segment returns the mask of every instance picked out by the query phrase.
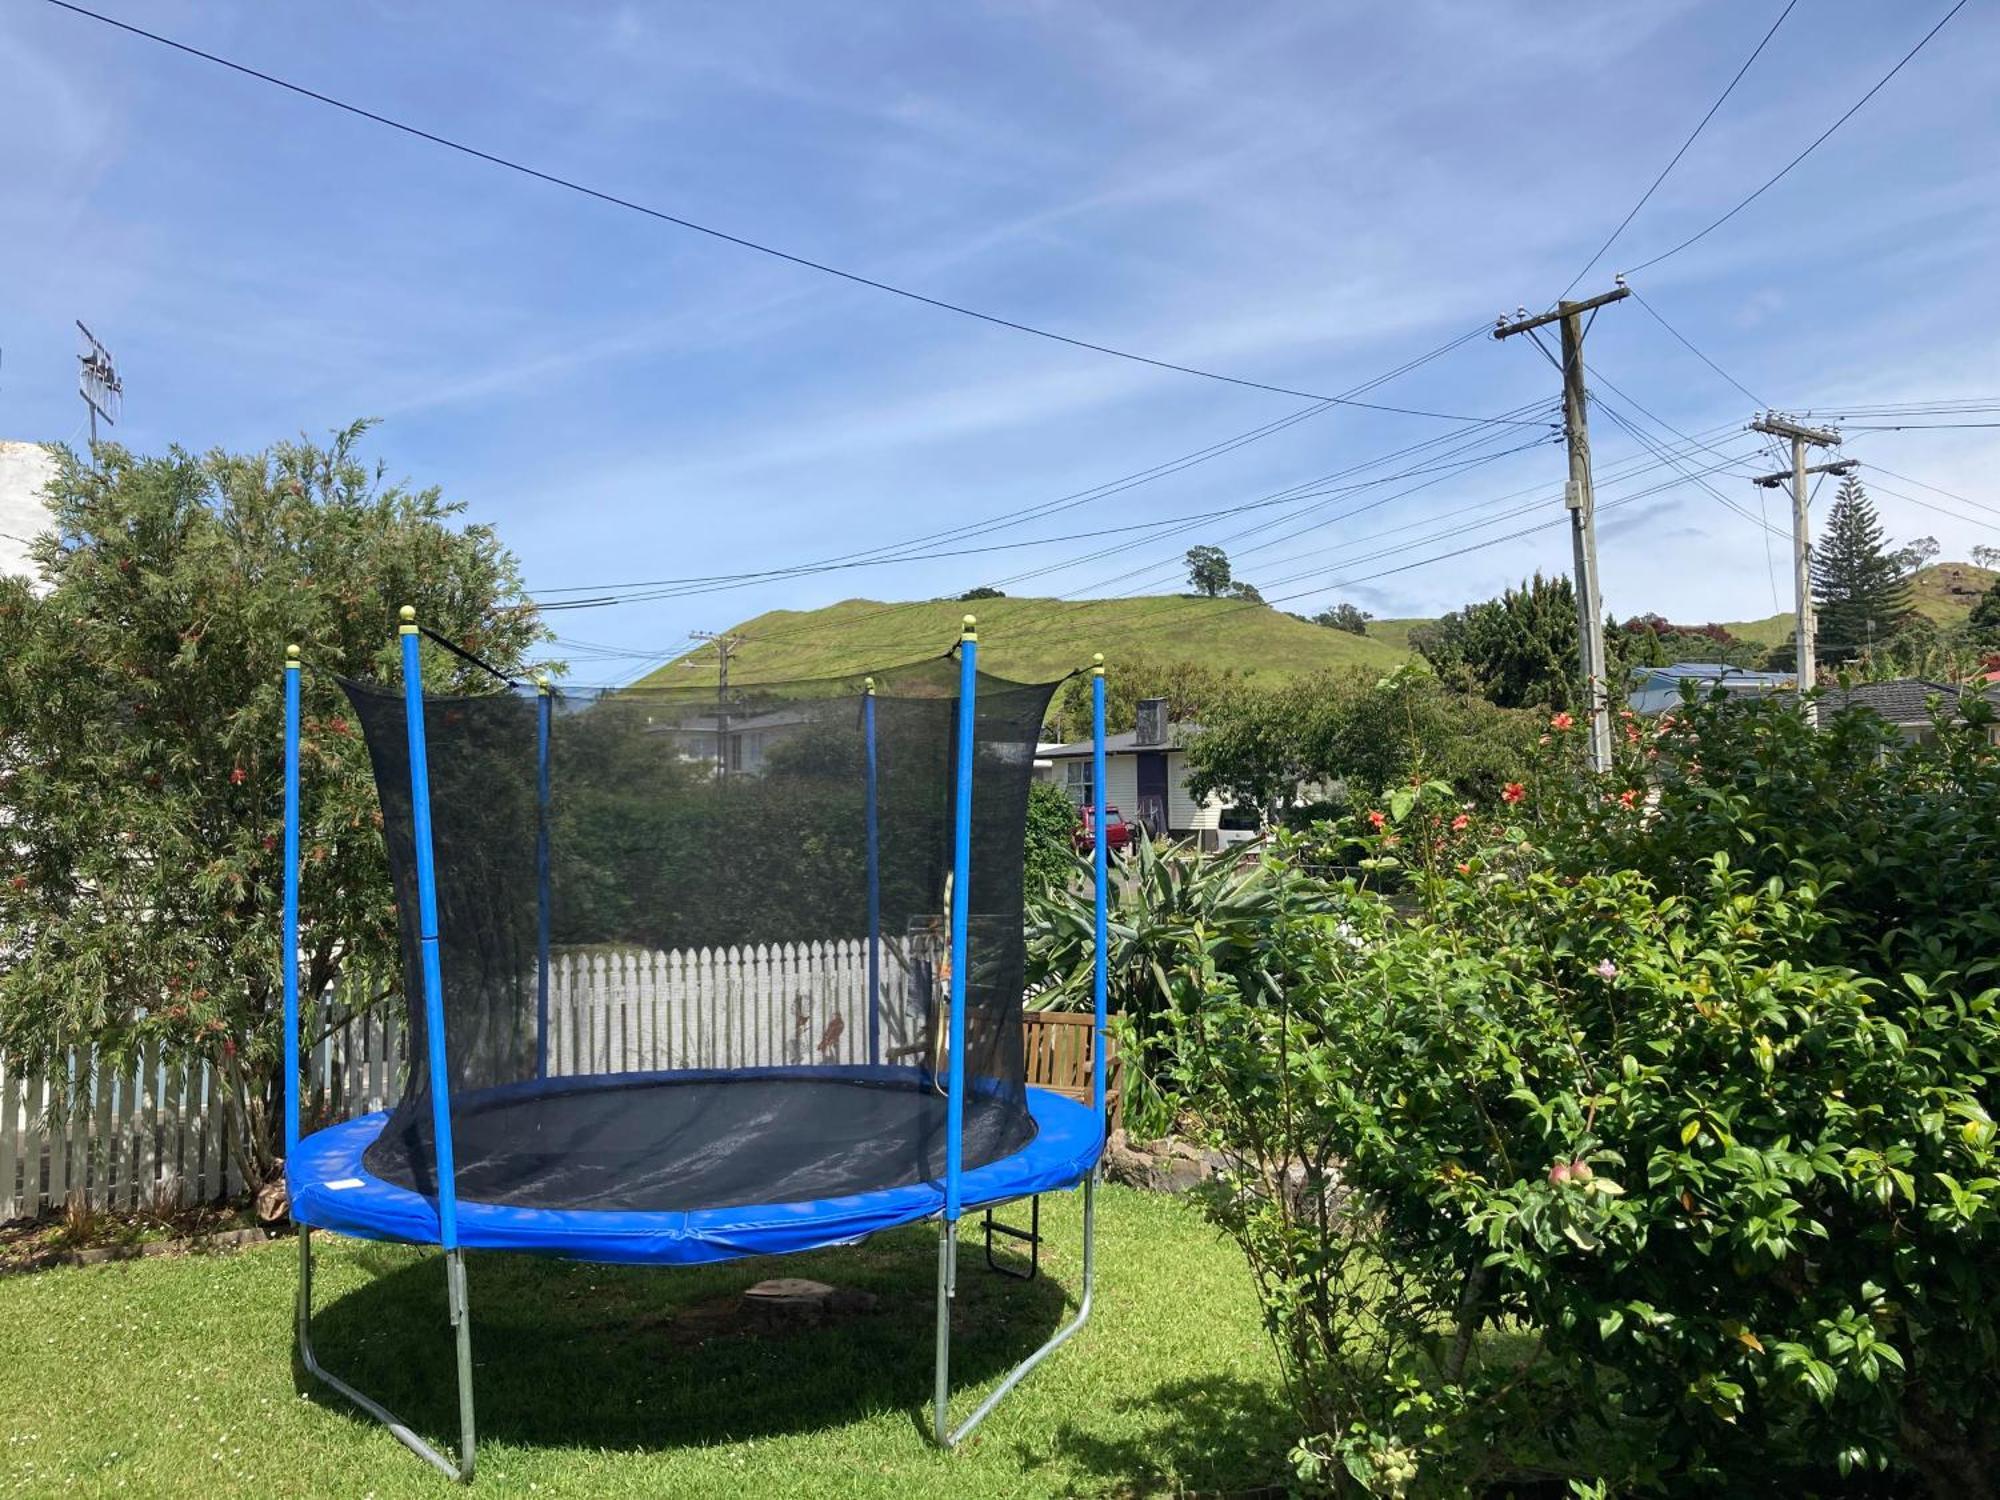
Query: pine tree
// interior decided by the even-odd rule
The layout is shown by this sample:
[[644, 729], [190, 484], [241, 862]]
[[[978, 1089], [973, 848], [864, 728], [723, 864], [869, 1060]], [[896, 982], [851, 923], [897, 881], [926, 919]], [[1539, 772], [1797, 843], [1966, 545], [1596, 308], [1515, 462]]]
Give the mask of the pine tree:
[[1850, 474], [1844, 478], [1811, 558], [1812, 588], [1818, 620], [1817, 655], [1822, 663], [1836, 663], [1857, 655], [1870, 640], [1881, 642], [1894, 634], [1911, 613], [1911, 582], [1902, 557], [1890, 550], [1872, 504], [1859, 480]]

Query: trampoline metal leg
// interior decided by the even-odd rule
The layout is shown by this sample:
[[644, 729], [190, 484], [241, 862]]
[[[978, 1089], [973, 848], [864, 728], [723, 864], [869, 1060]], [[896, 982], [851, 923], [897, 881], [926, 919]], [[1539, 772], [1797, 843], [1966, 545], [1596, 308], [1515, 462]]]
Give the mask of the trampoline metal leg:
[[949, 1388], [949, 1285], [946, 1268], [955, 1273], [956, 1236], [952, 1225], [945, 1225], [940, 1250], [938, 1356], [934, 1401], [935, 1437], [940, 1446], [950, 1449], [961, 1443], [1029, 1373], [1084, 1326], [1091, 1313], [1094, 1294], [1094, 1197], [1097, 1175], [1095, 1169], [1084, 1181], [1083, 1290], [1076, 1316], [1012, 1370], [957, 1428], [950, 1428], [947, 1412]]
[[949, 1374], [951, 1305], [955, 1292], [957, 1224], [949, 1220], [940, 1220], [940, 1227], [937, 1289], [933, 1408], [934, 1422], [933, 1439], [942, 1447], [952, 1447], [949, 1425]]
[[296, 1338], [301, 1361], [306, 1371], [384, 1425], [396, 1439], [448, 1477], [468, 1481], [473, 1477], [474, 1445], [470, 1375], [469, 1321], [465, 1296], [463, 1262], [459, 1251], [447, 1253], [448, 1292], [457, 1333], [461, 1428], [461, 1458], [456, 1466], [380, 1403], [322, 1367], [311, 1344], [310, 1328], [312, 1269], [311, 1228], [300, 1225], [300, 1270], [296, 1310]]

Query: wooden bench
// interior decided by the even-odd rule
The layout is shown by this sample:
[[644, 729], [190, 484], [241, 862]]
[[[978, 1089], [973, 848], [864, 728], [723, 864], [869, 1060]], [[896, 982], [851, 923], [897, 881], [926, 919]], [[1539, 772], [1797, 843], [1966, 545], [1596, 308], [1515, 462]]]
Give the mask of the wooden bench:
[[[1089, 1104], [1093, 1099], [1094, 1017], [1086, 1012], [1027, 1011], [1023, 1013], [1023, 1040], [1027, 1083]], [[1113, 1039], [1108, 1060], [1107, 1091], [1112, 1128], [1122, 1124], [1122, 1062]]]

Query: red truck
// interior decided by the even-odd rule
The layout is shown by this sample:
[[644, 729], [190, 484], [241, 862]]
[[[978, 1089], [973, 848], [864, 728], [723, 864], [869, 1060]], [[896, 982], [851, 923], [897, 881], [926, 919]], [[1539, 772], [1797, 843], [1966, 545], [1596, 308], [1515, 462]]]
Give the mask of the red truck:
[[[1115, 807], [1107, 807], [1105, 811], [1107, 852], [1113, 854], [1127, 850], [1132, 842], [1133, 830]], [[1088, 805], [1079, 808], [1079, 820], [1073, 835], [1074, 846], [1078, 852], [1089, 852], [1093, 847], [1097, 818], [1095, 809]]]

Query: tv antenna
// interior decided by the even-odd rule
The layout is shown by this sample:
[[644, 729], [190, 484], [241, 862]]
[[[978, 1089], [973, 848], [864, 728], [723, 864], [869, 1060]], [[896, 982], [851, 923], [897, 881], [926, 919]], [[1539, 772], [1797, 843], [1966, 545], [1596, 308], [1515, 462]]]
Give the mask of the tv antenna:
[[93, 449], [98, 441], [97, 424], [99, 417], [114, 427], [122, 411], [122, 383], [110, 352], [81, 321], [77, 320], [75, 325], [81, 337], [82, 347], [79, 353], [79, 378], [78, 391], [90, 414], [90, 442]]

